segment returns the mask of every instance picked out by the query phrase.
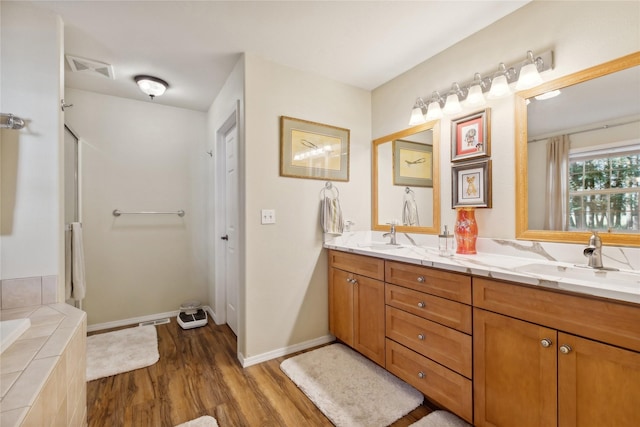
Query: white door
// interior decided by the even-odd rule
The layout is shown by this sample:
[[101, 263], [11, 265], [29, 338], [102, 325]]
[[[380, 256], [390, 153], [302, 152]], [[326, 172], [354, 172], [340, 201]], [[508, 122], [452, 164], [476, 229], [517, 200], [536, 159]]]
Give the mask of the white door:
[[238, 162], [237, 125], [235, 124], [224, 134], [225, 152], [225, 221], [226, 225], [225, 229], [226, 249], [225, 275], [226, 297], [226, 320], [228, 325], [237, 336], [238, 332], [238, 292], [239, 284], [238, 219], [239, 215], [238, 210]]

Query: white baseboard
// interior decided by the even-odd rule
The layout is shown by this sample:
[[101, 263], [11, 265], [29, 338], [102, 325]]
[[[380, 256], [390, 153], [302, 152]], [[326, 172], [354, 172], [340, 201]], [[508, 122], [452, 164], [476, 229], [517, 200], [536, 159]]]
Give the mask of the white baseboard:
[[[321, 337], [286, 347], [274, 350], [247, 358], [240, 352], [237, 353], [238, 360], [244, 368], [273, 359], [334, 341], [335, 337], [332, 335], [326, 335]], [[87, 332], [91, 332], [108, 329], [139, 324], [139, 323], [162, 319], [175, 317], [179, 314], [179, 310], [167, 312], [125, 319], [97, 324], [88, 325]], [[210, 306], [203, 306], [213, 321], [218, 324], [216, 315]]]
[[[87, 332], [92, 332], [107, 329], [121, 327], [123, 326], [136, 325], [142, 322], [146, 322], [166, 318], [175, 318], [179, 314], [179, 310], [137, 317], [102, 323], [89, 325], [87, 327]], [[207, 311], [215, 320], [215, 315], [209, 306], [203, 306], [203, 309]]]
[[279, 357], [285, 356], [289, 354], [308, 349], [313, 347], [331, 342], [336, 338], [332, 335], [325, 335], [325, 336], [290, 346], [278, 349], [247, 358], [240, 352], [238, 352], [238, 358], [243, 368], [245, 368], [260, 363]]
[[213, 321], [216, 325], [220, 325], [222, 323], [220, 323], [218, 318], [212, 308], [213, 307], [208, 306], [204, 306], [204, 308], [209, 314], [209, 315]]

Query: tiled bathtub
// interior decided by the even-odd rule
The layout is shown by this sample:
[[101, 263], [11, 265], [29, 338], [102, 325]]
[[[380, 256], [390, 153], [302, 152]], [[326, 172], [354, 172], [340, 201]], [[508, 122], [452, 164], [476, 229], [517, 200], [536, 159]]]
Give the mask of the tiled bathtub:
[[[86, 313], [64, 303], [44, 304], [13, 308], [7, 308], [7, 299], [3, 298], [3, 307], [0, 311], [0, 320], [29, 318], [31, 325], [17, 340], [4, 351], [0, 357], [0, 423], [1, 427], [26, 426], [83, 426], [87, 425], [86, 410]], [[7, 295], [4, 291], [2, 297]]]

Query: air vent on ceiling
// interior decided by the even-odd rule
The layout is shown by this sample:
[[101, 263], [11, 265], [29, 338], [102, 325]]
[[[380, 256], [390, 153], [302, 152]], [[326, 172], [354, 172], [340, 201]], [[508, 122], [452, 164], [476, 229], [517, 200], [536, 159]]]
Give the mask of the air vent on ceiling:
[[77, 57], [70, 55], [65, 55], [72, 72], [79, 72], [108, 78], [113, 80], [114, 78], [113, 66], [103, 62]]

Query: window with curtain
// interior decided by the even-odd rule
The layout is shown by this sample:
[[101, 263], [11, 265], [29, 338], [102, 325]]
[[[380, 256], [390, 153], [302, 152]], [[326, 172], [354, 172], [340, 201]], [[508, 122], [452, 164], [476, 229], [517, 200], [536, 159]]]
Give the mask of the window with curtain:
[[633, 142], [613, 147], [602, 147], [570, 152], [569, 157], [569, 230], [582, 230], [640, 232], [639, 204], [640, 188], [640, 141]]

